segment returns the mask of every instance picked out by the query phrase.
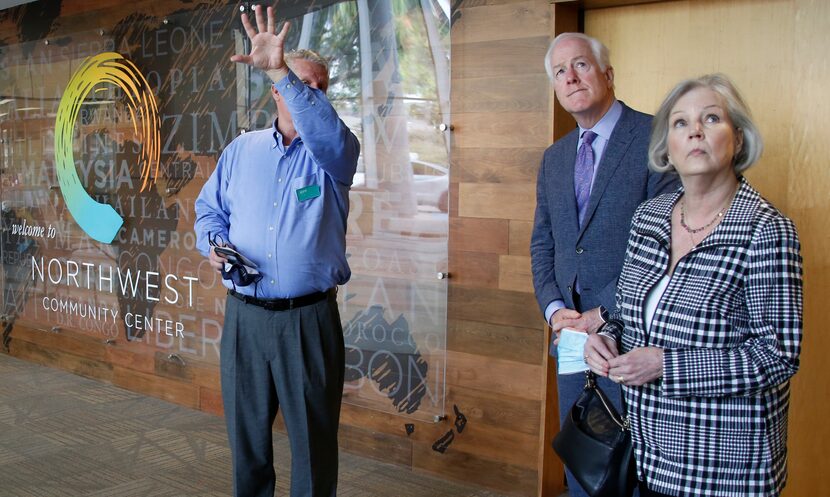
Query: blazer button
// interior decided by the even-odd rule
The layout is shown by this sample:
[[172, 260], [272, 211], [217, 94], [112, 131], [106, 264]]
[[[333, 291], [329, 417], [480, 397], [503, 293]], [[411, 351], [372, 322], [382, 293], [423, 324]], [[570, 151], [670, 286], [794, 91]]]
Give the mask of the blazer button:
[[571, 293], [572, 292], [572, 288], [573, 287], [569, 286], [567, 288], [568, 293]]
[[582, 247], [578, 247], [576, 250], [577, 255], [578, 254], [582, 254], [583, 253], [583, 249]]

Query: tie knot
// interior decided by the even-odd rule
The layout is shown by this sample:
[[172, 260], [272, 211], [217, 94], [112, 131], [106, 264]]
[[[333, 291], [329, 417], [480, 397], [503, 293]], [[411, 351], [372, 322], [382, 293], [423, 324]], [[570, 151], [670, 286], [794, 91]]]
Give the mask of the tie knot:
[[592, 131], [588, 130], [583, 133], [583, 143], [588, 143], [586, 144], [591, 145], [594, 140], [597, 136], [597, 134]]

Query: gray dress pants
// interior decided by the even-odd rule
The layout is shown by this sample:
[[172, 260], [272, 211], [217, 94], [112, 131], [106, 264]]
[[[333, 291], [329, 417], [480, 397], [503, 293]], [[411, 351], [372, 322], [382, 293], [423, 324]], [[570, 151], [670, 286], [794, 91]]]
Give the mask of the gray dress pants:
[[282, 408], [292, 456], [290, 497], [336, 497], [338, 454], [337, 434], [344, 381], [344, 339], [334, 292], [317, 303], [290, 310], [272, 311], [228, 296], [221, 348], [221, 374], [222, 394], [233, 466], [233, 490], [236, 497], [270, 497], [274, 496], [275, 476], [273, 461], [272, 427], [278, 408]]

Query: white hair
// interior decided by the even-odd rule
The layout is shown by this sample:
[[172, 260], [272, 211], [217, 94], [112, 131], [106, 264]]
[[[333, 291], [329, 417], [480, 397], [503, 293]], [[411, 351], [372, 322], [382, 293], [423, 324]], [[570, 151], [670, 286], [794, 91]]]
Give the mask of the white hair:
[[574, 32], [565, 32], [557, 36], [551, 43], [545, 57], [545, 69], [550, 80], [553, 81], [554, 77], [551, 62], [551, 57], [556, 46], [561, 42], [568, 39], [578, 39], [588, 43], [594, 58], [598, 64], [601, 72], [605, 72], [610, 66], [610, 53], [607, 47], [601, 42], [595, 38], [589, 36], [582, 33]]
[[287, 64], [291, 67], [294, 60], [305, 60], [317, 64], [324, 68], [327, 76], [329, 72], [329, 68], [328, 61], [316, 52], [309, 49], [295, 49], [285, 53], [284, 58]]

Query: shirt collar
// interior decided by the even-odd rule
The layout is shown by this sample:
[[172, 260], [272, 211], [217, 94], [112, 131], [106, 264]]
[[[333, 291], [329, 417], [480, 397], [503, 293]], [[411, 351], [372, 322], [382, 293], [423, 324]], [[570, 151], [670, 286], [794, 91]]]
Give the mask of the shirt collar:
[[282, 135], [279, 131], [277, 125], [277, 119], [275, 118], [272, 124], [273, 130], [272, 138], [273, 138], [272, 148], [278, 148], [282, 151]]
[[[592, 131], [605, 140], [608, 141], [614, 129], [622, 114], [622, 106], [620, 102], [615, 99], [612, 105], [602, 118], [590, 129]], [[580, 138], [587, 129], [579, 127], [580, 131], [579, 134]]]
[[283, 135], [279, 130], [277, 125], [278, 121], [278, 118], [275, 118], [272, 125], [273, 130], [272, 139], [273, 137], [272, 149], [276, 149], [280, 150], [284, 155], [290, 147], [296, 143], [303, 141], [299, 135], [293, 140], [291, 144], [287, 147], [283, 145]]

